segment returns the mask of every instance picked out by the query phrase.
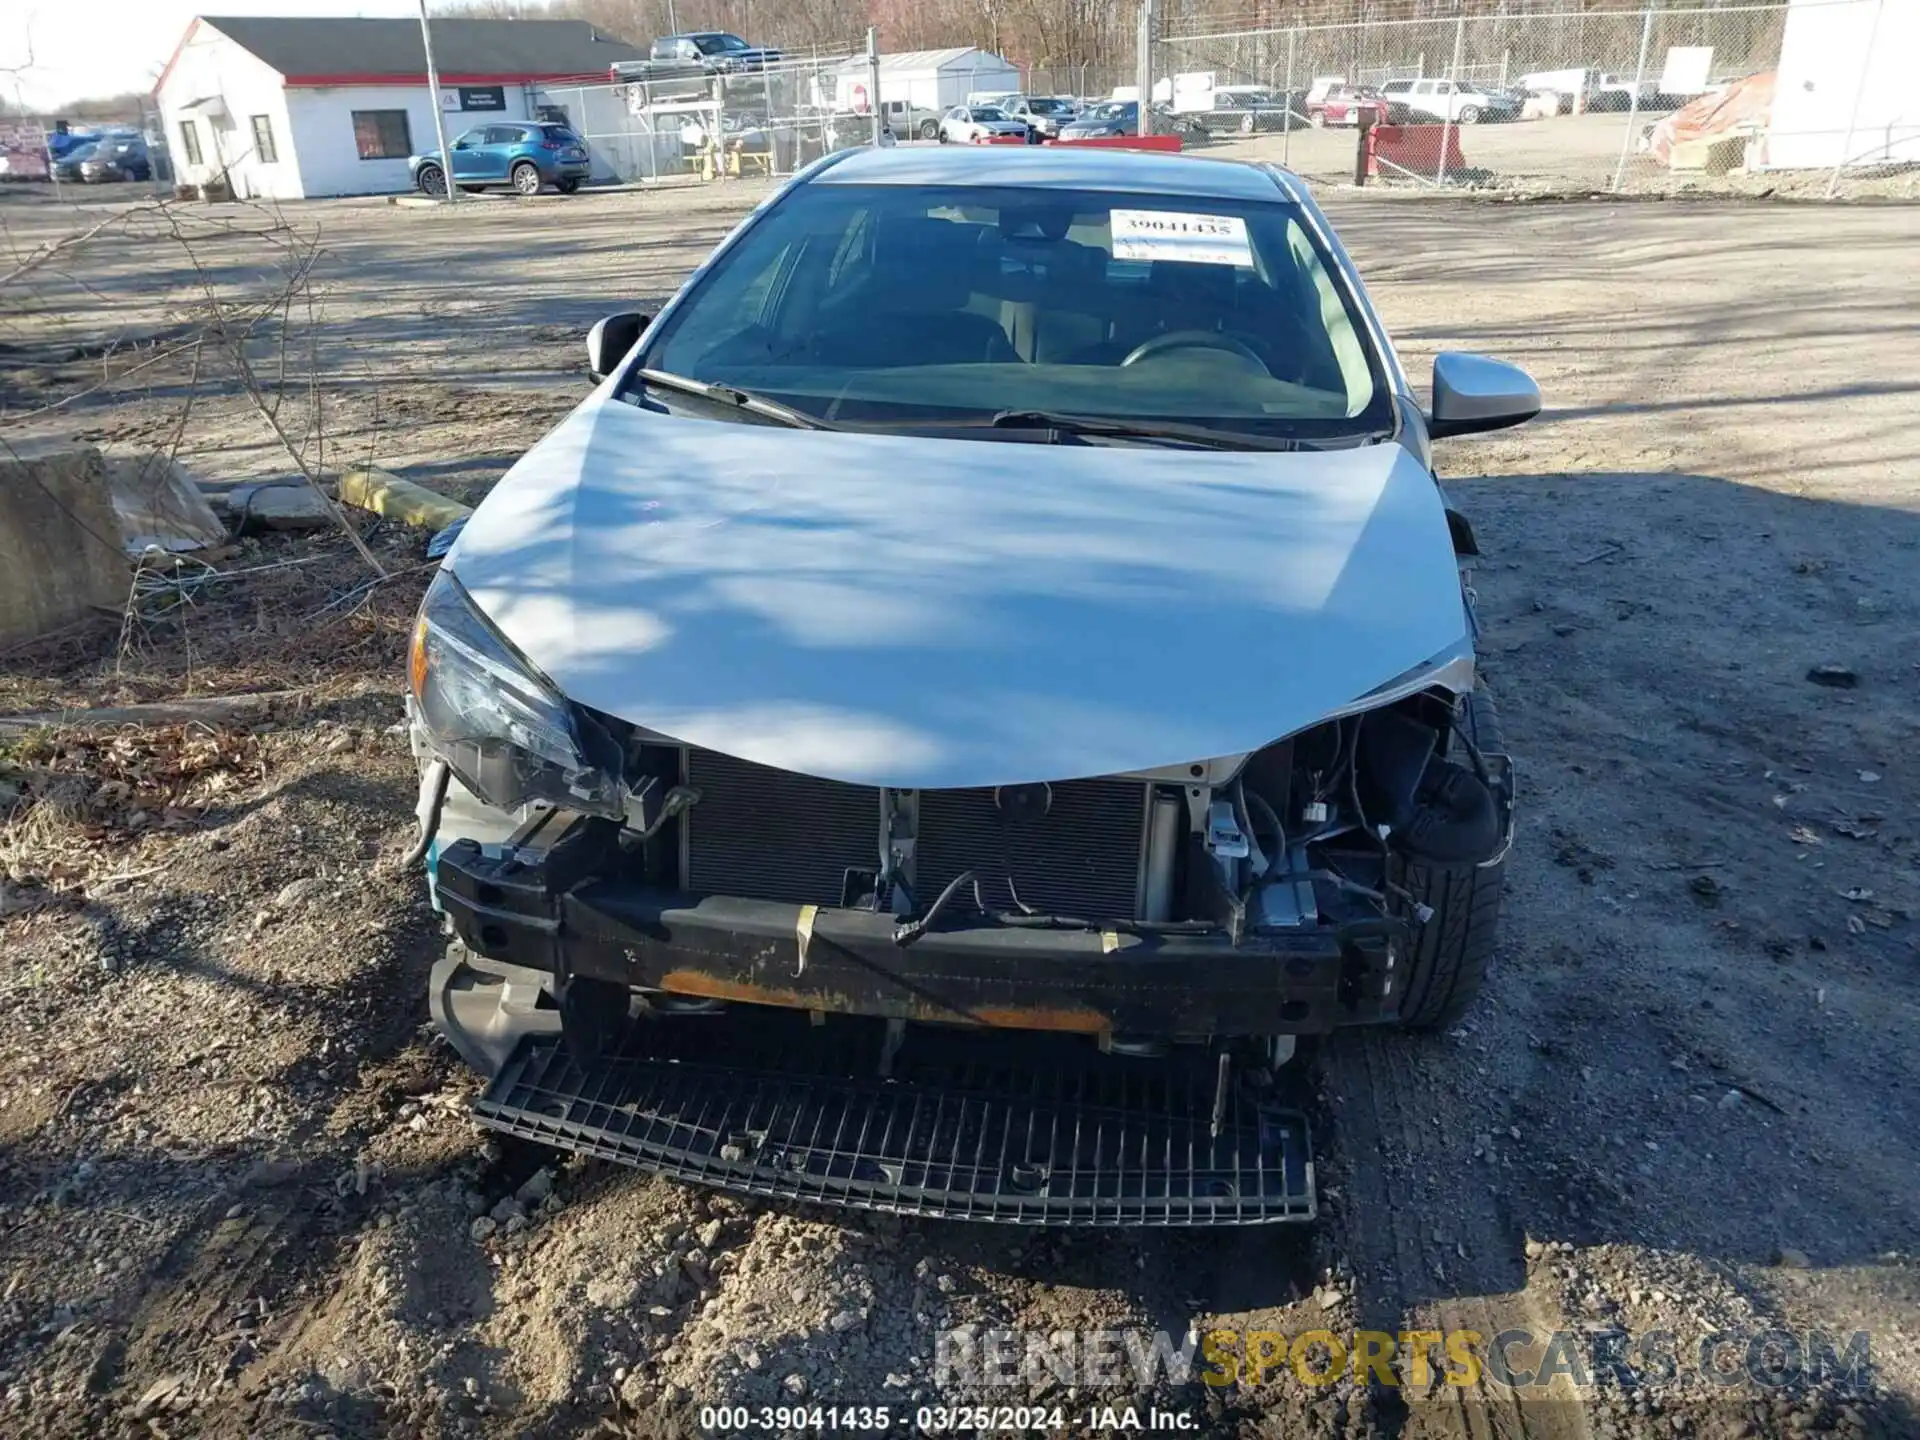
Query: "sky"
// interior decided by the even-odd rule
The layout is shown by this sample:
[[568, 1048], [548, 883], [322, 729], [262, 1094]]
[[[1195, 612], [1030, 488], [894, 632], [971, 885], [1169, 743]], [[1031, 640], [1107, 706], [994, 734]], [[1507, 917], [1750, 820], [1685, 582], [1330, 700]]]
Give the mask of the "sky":
[[19, 95], [30, 107], [51, 109], [77, 99], [150, 89], [195, 14], [389, 16], [417, 15], [417, 0], [0, 0], [0, 93], [15, 99], [15, 68], [27, 64], [30, 47], [33, 66], [18, 73]]

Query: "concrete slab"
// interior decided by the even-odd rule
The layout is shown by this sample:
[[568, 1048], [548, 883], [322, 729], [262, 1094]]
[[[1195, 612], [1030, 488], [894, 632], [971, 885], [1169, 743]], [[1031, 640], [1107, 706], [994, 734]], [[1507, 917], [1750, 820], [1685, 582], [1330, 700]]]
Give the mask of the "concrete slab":
[[126, 601], [130, 572], [101, 454], [95, 447], [57, 440], [16, 442], [0, 448], [0, 644], [15, 644], [55, 631], [100, 609], [119, 610]]

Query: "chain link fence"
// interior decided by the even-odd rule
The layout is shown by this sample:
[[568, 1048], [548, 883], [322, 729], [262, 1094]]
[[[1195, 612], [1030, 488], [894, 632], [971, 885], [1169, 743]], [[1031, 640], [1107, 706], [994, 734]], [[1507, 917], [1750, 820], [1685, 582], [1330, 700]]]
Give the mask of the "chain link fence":
[[1204, 115], [1231, 106], [1245, 127], [1235, 149], [1281, 162], [1312, 179], [1425, 186], [1479, 186], [1531, 193], [1719, 191], [1920, 196], [1920, 90], [1911, 81], [1920, 50], [1920, 4], [1913, 0], [1778, 0], [1764, 4], [1720, 4], [1253, 29], [1164, 37], [1152, 49], [1155, 98], [1174, 111]]
[[[870, 142], [874, 134], [873, 98], [876, 88], [871, 58], [861, 51], [796, 56], [751, 72], [659, 78], [638, 77], [609, 84], [547, 87], [535, 93], [542, 118], [566, 121], [588, 142], [601, 178], [646, 184], [790, 175], [824, 153]], [[881, 106], [885, 124], [900, 141], [931, 132], [938, 115], [895, 100]]]

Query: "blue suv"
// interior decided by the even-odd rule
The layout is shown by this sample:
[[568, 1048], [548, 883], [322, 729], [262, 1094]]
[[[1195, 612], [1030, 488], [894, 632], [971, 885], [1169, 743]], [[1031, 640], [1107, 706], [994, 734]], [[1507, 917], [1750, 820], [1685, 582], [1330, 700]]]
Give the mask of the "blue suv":
[[[563, 194], [572, 194], [590, 174], [591, 162], [585, 142], [567, 126], [553, 122], [494, 122], [466, 132], [450, 144], [454, 181], [462, 190], [475, 191], [494, 186], [508, 186], [521, 195], [533, 195], [549, 184]], [[414, 185], [424, 194], [445, 196], [448, 181], [438, 152], [411, 157], [410, 169]]]

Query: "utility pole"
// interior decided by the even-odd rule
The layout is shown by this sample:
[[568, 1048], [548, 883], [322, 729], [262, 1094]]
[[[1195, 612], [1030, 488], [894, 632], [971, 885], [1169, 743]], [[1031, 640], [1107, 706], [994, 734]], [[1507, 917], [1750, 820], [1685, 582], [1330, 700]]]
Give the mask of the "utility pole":
[[1286, 83], [1283, 92], [1283, 166], [1290, 166], [1290, 137], [1293, 106], [1296, 42], [1298, 28], [1290, 28], [1287, 36]]
[[1143, 137], [1151, 134], [1151, 114], [1153, 57], [1152, 52], [1154, 31], [1153, 0], [1141, 0], [1137, 48], [1136, 83], [1138, 93], [1136, 134]]
[[451, 204], [459, 193], [455, 180], [450, 148], [447, 140], [440, 86], [432, 49], [427, 0], [419, 0], [420, 19], [426, 67], [436, 135], [446, 190], [445, 198]]
[[866, 54], [869, 83], [869, 100], [871, 119], [871, 142], [876, 148], [880, 145], [884, 119], [880, 88], [880, 68], [877, 27], [869, 26], [867, 31]]

